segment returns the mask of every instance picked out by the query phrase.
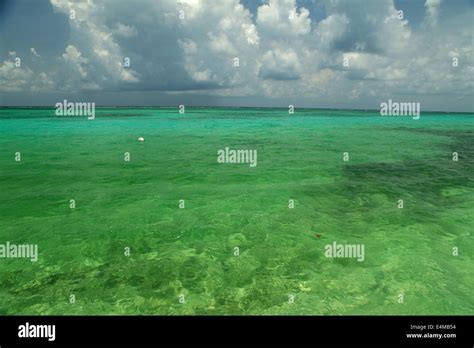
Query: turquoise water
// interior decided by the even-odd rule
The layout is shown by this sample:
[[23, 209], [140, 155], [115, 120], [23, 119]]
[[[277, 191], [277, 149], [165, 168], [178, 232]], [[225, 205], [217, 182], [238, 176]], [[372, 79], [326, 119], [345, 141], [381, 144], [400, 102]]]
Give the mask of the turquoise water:
[[[245, 109], [187, 108], [185, 115], [179, 115], [176, 108], [98, 108], [95, 121], [79, 117], [55, 117], [53, 109], [0, 109], [0, 215], [0, 242], [38, 244], [39, 262], [22, 259], [0, 259], [0, 314], [281, 314], [328, 315], [351, 314], [474, 314], [474, 270], [472, 229], [474, 225], [474, 116], [466, 114], [423, 114], [419, 120], [401, 117], [380, 117], [374, 112], [323, 110], [298, 110], [290, 116], [286, 109]], [[227, 146], [234, 149], [257, 149], [258, 165], [217, 163], [217, 151]], [[365, 245], [365, 260], [325, 257], [325, 246], [334, 242]], [[76, 200], [76, 209], [69, 209], [70, 199]], [[15, 162], [15, 152], [21, 152], [21, 162]], [[124, 152], [130, 152], [130, 162], [124, 161]], [[180, 199], [185, 200], [185, 209], [178, 208]], [[349, 161], [343, 161], [343, 152], [349, 152]], [[403, 199], [404, 209], [397, 208], [398, 200]], [[293, 209], [288, 208], [290, 198], [296, 203]], [[453, 247], [458, 247], [459, 255], [453, 256]], [[456, 150], [460, 160], [451, 160]], [[130, 256], [124, 255], [125, 248], [130, 248]], [[141, 135], [146, 142], [136, 142]], [[73, 293], [76, 303], [69, 303]]]

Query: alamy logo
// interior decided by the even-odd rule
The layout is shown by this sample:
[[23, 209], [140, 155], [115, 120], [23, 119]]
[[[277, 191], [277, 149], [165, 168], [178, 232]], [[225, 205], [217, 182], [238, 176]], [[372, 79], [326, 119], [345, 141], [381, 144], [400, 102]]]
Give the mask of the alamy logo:
[[393, 102], [390, 98], [387, 102], [382, 102], [380, 105], [380, 116], [412, 116], [416, 120], [420, 118], [420, 102]]
[[334, 240], [333, 244], [329, 244], [325, 246], [325, 256], [329, 258], [357, 258], [357, 261], [360, 262], [364, 261], [365, 257], [365, 246], [362, 244], [338, 244]]
[[55, 325], [41, 325], [29, 324], [29, 322], [26, 322], [25, 325], [20, 325], [18, 328], [18, 337], [23, 338], [48, 338], [48, 341], [55, 341]]
[[217, 163], [227, 163], [236, 164], [236, 163], [240, 164], [242, 163], [249, 164], [250, 167], [257, 167], [257, 150], [242, 150], [244, 149], [237, 150], [233, 150], [228, 148], [230, 147], [225, 147], [225, 149], [221, 149], [217, 151]]
[[0, 244], [0, 258], [30, 258], [31, 262], [36, 262], [38, 259], [38, 245], [34, 244], [23, 244], [19, 245], [15, 244], [11, 244], [8, 240], [5, 244]]
[[56, 111], [55, 112], [56, 116], [87, 116], [89, 120], [93, 120], [95, 117], [95, 102], [69, 102], [64, 98], [63, 102], [59, 102], [55, 104]]

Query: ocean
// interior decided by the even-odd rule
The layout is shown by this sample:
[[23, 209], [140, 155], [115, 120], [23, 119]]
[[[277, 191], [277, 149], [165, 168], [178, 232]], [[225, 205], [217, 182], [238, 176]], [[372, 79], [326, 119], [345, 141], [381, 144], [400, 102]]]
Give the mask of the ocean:
[[[37, 259], [0, 254], [0, 314], [71, 315], [125, 314], [195, 315], [441, 315], [474, 313], [474, 114], [422, 113], [418, 121], [408, 117], [382, 117], [375, 111], [295, 109], [294, 115], [286, 109], [256, 108], [186, 108], [186, 114], [178, 114], [178, 108], [129, 108], [97, 108], [94, 121], [83, 117], [55, 116], [53, 108], [0, 108], [0, 245], [37, 246]], [[255, 164], [229, 159], [227, 148], [255, 154]], [[226, 151], [225, 161], [218, 161], [218, 151]], [[351, 249], [350, 245], [362, 255], [350, 255]]]

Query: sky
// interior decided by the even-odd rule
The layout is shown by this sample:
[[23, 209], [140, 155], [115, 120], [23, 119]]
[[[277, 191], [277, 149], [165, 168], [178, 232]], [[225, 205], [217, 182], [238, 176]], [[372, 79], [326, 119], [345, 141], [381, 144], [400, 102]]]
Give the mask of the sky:
[[419, 102], [422, 110], [474, 112], [474, 40], [474, 0], [144, 0], [0, 0], [0, 106], [52, 106], [59, 101], [95, 102], [97, 106], [170, 106], [179, 105], [216, 106], [305, 107], [324, 108], [377, 109], [385, 101]]

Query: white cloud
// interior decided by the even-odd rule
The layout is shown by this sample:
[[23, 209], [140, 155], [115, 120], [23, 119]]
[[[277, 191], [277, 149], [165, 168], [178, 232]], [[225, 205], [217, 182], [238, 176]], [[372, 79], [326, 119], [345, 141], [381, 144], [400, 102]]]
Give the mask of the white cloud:
[[258, 45], [260, 40], [258, 33], [254, 24], [243, 23], [242, 25], [242, 29], [246, 38], [247, 38], [247, 43], [251, 45]]
[[33, 48], [30, 48], [30, 52], [36, 57], [40, 58], [41, 57], [37, 52], [35, 49], [36, 48], [31, 47]]
[[311, 29], [311, 21], [309, 17], [309, 11], [305, 8], [296, 8], [296, 0], [270, 0], [268, 4], [264, 4], [258, 8], [257, 17], [257, 25], [259, 29], [267, 35], [272, 37], [279, 36], [294, 36], [308, 34]]
[[124, 38], [129, 38], [134, 37], [138, 35], [138, 32], [136, 28], [132, 26], [125, 25], [121, 23], [117, 23], [113, 31], [113, 33], [119, 36], [126, 37]]
[[439, 8], [441, 4], [441, 0], [426, 0], [424, 5], [426, 9], [426, 23], [430, 26], [432, 26], [436, 25], [438, 17]]
[[71, 64], [73, 70], [77, 72], [82, 78], [87, 78], [88, 74], [85, 68], [85, 64], [86, 64], [90, 61], [86, 58], [82, 57], [82, 55], [75, 46], [69, 44], [66, 48], [65, 53], [61, 55], [63, 59], [67, 64]]
[[[472, 26], [455, 27], [456, 21], [469, 24], [471, 12], [467, 11], [450, 22], [439, 16], [440, 0], [425, 0], [426, 11], [424, 23], [418, 28], [411, 27], [406, 19], [400, 20], [392, 0], [365, 1], [361, 0], [323, 0], [326, 17], [315, 22], [307, 8], [297, 6], [296, 0], [272, 0], [260, 5], [254, 15], [237, 0], [189, 0], [171, 1], [137, 0], [132, 2], [117, 0], [84, 1], [50, 0], [55, 10], [67, 16], [70, 28], [70, 38], [57, 62], [47, 74], [52, 84], [46, 82], [44, 88], [55, 86], [63, 90], [91, 90], [121, 91], [125, 90], [192, 91], [219, 96], [268, 96], [274, 98], [298, 97], [315, 99], [344, 100], [349, 96], [355, 100], [369, 99], [399, 93], [429, 93], [433, 90], [454, 93], [472, 88]], [[450, 61], [454, 55], [462, 63], [454, 70]], [[27, 88], [22, 82], [11, 84], [13, 88]], [[343, 66], [343, 57], [349, 57], [349, 67]], [[75, 19], [68, 18], [71, 8], [75, 11]], [[127, 56], [131, 67], [125, 67], [123, 63]], [[234, 58], [239, 58], [239, 67], [234, 67]], [[28, 76], [16, 75], [21, 82]], [[10, 68], [3, 67], [11, 78]], [[35, 74], [34, 66], [30, 66], [30, 73]]]
[[[68, 16], [71, 29], [72, 43], [66, 49], [66, 54], [62, 57], [72, 63], [73, 70], [79, 73], [82, 78], [89, 78], [81, 85], [77, 86], [78, 89], [89, 89], [112, 88], [120, 83], [135, 83], [139, 81], [139, 76], [132, 68], [126, 69], [122, 63], [126, 56], [116, 41], [115, 36], [123, 38], [132, 38], [136, 32], [135, 27], [124, 24], [120, 21], [111, 28], [104, 22], [109, 18], [104, 14], [114, 5], [109, 1], [97, 2], [93, 1], [81, 2], [62, 0], [50, 0], [56, 10], [62, 12]], [[75, 10], [75, 18], [71, 19], [69, 15], [71, 10]]]
[[301, 68], [297, 54], [293, 50], [289, 49], [285, 50], [275, 49], [275, 50], [267, 52], [263, 55], [259, 72], [259, 76], [266, 79], [285, 80], [294, 80], [300, 78]]
[[44, 71], [37, 74], [27, 66], [23, 65], [17, 67], [13, 61], [7, 60], [0, 64], [0, 91], [5, 92], [39, 91], [49, 91], [54, 90], [55, 86], [54, 82], [51, 79]]
[[25, 67], [21, 68], [15, 66], [14, 62], [7, 60], [0, 64], [0, 90], [3, 92], [15, 92], [28, 89], [30, 81], [34, 74], [31, 70]]

